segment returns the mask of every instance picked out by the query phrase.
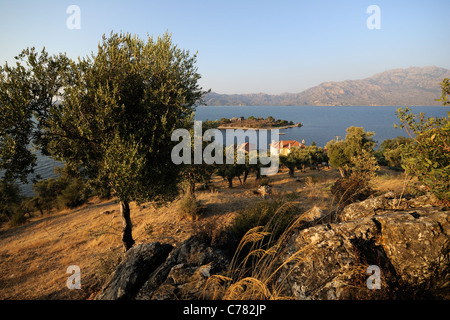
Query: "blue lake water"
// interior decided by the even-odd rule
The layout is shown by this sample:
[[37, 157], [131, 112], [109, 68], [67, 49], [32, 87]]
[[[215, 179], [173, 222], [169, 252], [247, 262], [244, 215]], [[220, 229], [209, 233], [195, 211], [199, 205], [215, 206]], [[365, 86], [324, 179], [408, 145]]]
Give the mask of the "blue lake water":
[[[395, 112], [399, 107], [377, 107], [343, 106], [339, 107], [299, 106], [252, 106], [238, 107], [208, 106], [197, 108], [195, 119], [200, 120], [219, 120], [223, 117], [227, 118], [244, 116], [246, 118], [250, 116], [267, 118], [269, 116], [279, 119], [296, 122], [300, 122], [304, 125], [299, 128], [290, 128], [282, 131], [285, 135], [280, 136], [280, 140], [295, 140], [300, 141], [305, 140], [305, 144], [309, 145], [314, 142], [321, 147], [325, 146], [327, 142], [338, 136], [345, 138], [347, 128], [351, 126], [364, 127], [365, 131], [374, 131], [376, 135], [374, 139], [380, 143], [386, 139], [407, 135], [404, 131], [394, 128], [394, 123], [400, 124]], [[415, 113], [424, 112], [427, 117], [442, 117], [447, 115], [447, 111], [450, 111], [450, 107], [409, 107]]]
[[[295, 140], [300, 141], [305, 140], [305, 144], [309, 145], [314, 142], [321, 147], [325, 146], [327, 142], [338, 136], [345, 138], [347, 128], [351, 126], [364, 127], [365, 131], [375, 131], [375, 139], [380, 144], [383, 140], [407, 135], [404, 131], [394, 128], [394, 123], [400, 123], [395, 113], [398, 107], [376, 107], [356, 106], [324, 107], [314, 106], [249, 106], [241, 107], [219, 106], [197, 107], [195, 119], [204, 121], [224, 118], [241, 117], [247, 118], [250, 116], [267, 118], [269, 116], [279, 119], [303, 123], [301, 128], [291, 128], [279, 131], [286, 134], [280, 136], [280, 140]], [[38, 155], [36, 173], [45, 178], [54, 176], [54, 165], [62, 165], [48, 158]], [[449, 107], [409, 107], [415, 113], [424, 112], [426, 117], [445, 117], [450, 109]], [[27, 195], [32, 195], [32, 185], [21, 185], [22, 192]]]

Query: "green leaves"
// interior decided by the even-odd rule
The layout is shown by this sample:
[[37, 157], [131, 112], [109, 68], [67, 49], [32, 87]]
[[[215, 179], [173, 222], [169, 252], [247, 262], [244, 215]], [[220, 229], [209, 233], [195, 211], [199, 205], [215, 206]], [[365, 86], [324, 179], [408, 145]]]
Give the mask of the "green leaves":
[[102, 172], [110, 183], [111, 188], [117, 197], [123, 201], [128, 202], [138, 198], [141, 180], [144, 174], [143, 169], [146, 164], [146, 160], [143, 153], [140, 149], [142, 148], [141, 144], [134, 139], [136, 138], [132, 135], [123, 140], [117, 133], [108, 143], [104, 152], [104, 167]]
[[445, 78], [441, 84], [442, 91], [442, 95], [440, 99], [436, 99], [436, 101], [438, 101], [442, 102], [443, 105], [450, 105], [450, 79], [446, 78]]
[[172, 163], [170, 156], [173, 143], [170, 138], [174, 129], [187, 126], [197, 104], [201, 104], [204, 93], [197, 83], [200, 77], [195, 66], [196, 56], [178, 48], [172, 43], [171, 36], [167, 33], [156, 39], [148, 37], [144, 40], [130, 34], [111, 33], [109, 37], [104, 36], [98, 47], [98, 52], [89, 57], [72, 61], [63, 54], [51, 56], [44, 49], [39, 53], [33, 48], [25, 49], [16, 57], [17, 62], [15, 67], [4, 66], [0, 70], [0, 170], [5, 169], [4, 179], [13, 180], [19, 178], [24, 181], [35, 165], [35, 156], [30, 150], [31, 142], [45, 154], [65, 162], [67, 166], [81, 169], [92, 185], [109, 185], [120, 199], [124, 201], [169, 199], [175, 194], [179, 168]]
[[46, 148], [45, 132], [49, 121], [49, 113], [52, 107], [56, 104], [56, 100], [59, 96], [59, 91], [62, 87], [71, 85], [71, 73], [68, 68], [70, 60], [62, 54], [50, 57], [44, 48], [39, 54], [35, 49], [24, 49], [16, 58], [16, 63], [14, 67], [6, 65], [0, 69], [0, 170], [5, 170], [3, 180], [12, 181], [19, 179], [25, 183], [29, 174], [33, 172], [36, 164], [36, 157], [31, 151], [32, 143], [42, 148], [45, 154]]
[[363, 127], [351, 127], [347, 128], [347, 134], [344, 141], [337, 141], [333, 140], [327, 143], [327, 151], [330, 162], [333, 167], [339, 168], [343, 176], [351, 172], [352, 169], [355, 165], [353, 159], [361, 155], [364, 151], [370, 153], [371, 157], [373, 154], [373, 149], [376, 143], [373, 139], [374, 132], [365, 132]]
[[412, 143], [402, 145], [402, 167], [410, 174], [417, 177], [437, 198], [448, 202], [450, 198], [450, 124], [449, 117], [437, 118], [427, 118], [422, 114], [417, 115], [411, 113], [410, 109], [406, 108], [404, 109], [400, 108], [396, 113], [401, 123], [398, 127], [405, 129], [412, 139]]

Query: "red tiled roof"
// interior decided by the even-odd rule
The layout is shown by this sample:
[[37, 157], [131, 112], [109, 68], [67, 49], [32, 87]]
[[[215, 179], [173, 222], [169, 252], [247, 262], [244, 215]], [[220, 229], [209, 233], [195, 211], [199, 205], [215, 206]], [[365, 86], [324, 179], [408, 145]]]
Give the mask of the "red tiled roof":
[[295, 140], [281, 140], [279, 142], [272, 146], [271, 144], [271, 146], [275, 148], [279, 148], [283, 149], [285, 148], [289, 148], [289, 144], [291, 148], [292, 147], [305, 147], [305, 145]]

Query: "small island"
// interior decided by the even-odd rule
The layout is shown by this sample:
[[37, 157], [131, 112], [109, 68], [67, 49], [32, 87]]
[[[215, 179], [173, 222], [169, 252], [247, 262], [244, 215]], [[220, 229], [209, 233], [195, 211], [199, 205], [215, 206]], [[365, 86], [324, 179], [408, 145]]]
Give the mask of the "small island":
[[262, 117], [257, 117], [251, 116], [246, 119], [243, 117], [235, 117], [230, 119], [226, 118], [219, 120], [214, 121], [214, 123], [218, 129], [275, 129], [285, 129], [293, 127], [300, 127], [303, 125], [299, 122], [295, 123], [291, 121], [276, 119], [270, 116], [265, 119]]

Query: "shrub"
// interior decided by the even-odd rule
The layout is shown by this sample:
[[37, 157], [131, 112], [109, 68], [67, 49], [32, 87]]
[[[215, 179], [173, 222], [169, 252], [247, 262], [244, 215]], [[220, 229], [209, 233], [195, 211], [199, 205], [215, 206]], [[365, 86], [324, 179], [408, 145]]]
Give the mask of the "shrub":
[[350, 204], [355, 202], [364, 200], [368, 198], [373, 192], [366, 179], [359, 177], [355, 175], [351, 175], [353, 176], [343, 178], [339, 178], [331, 187], [331, 192], [334, 198], [336, 205], [336, 211], [339, 212], [346, 206]]
[[87, 199], [87, 195], [84, 190], [84, 185], [82, 181], [76, 178], [74, 181], [65, 187], [57, 197], [56, 200], [58, 208], [73, 208], [85, 203]]
[[405, 129], [412, 139], [411, 143], [402, 146], [402, 166], [407, 173], [418, 178], [427, 188], [431, 192], [439, 199], [446, 203], [450, 203], [450, 130], [449, 111], [447, 117], [437, 118], [425, 118], [423, 113], [418, 115], [412, 114], [408, 108], [403, 109], [401, 108], [396, 111], [401, 123], [398, 127]]
[[10, 227], [14, 227], [19, 226], [23, 224], [27, 221], [27, 217], [25, 217], [25, 213], [19, 210], [13, 213], [9, 221], [9, 225]]
[[401, 168], [402, 154], [402, 146], [411, 143], [412, 139], [400, 136], [394, 139], [387, 139], [382, 142], [380, 146], [378, 151], [376, 152], [376, 156], [379, 164], [383, 166], [389, 166], [393, 168]]
[[363, 127], [351, 127], [347, 128], [347, 133], [344, 141], [339, 141], [333, 140], [327, 143], [326, 148], [328, 149], [327, 153], [329, 158], [329, 163], [334, 167], [338, 168], [342, 177], [347, 177], [352, 173], [353, 167], [352, 158], [356, 157], [364, 151], [373, 154], [373, 148], [376, 143], [373, 139], [375, 132], [365, 132]]
[[10, 220], [14, 215], [21, 202], [21, 195], [19, 187], [17, 184], [4, 181], [0, 181], [0, 222]]
[[90, 192], [83, 178], [71, 176], [65, 169], [55, 170], [55, 172], [61, 175], [60, 177], [37, 181], [33, 186], [36, 196], [33, 200], [37, 209], [38, 209], [42, 212], [43, 208], [49, 212], [54, 208], [62, 209], [65, 208], [74, 208], [86, 202]]
[[56, 200], [57, 198], [67, 186], [67, 182], [63, 181], [62, 179], [54, 178], [49, 178], [49, 179], [37, 181], [33, 186], [33, 188], [39, 200], [39, 202], [48, 212], [57, 205]]
[[195, 196], [191, 194], [187, 193], [181, 199], [179, 203], [179, 209], [181, 213], [185, 216], [195, 220], [199, 218], [201, 214], [201, 207]]

